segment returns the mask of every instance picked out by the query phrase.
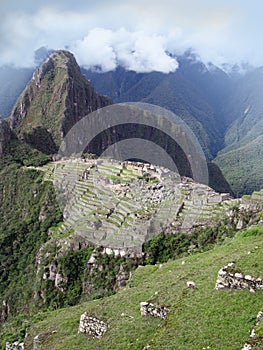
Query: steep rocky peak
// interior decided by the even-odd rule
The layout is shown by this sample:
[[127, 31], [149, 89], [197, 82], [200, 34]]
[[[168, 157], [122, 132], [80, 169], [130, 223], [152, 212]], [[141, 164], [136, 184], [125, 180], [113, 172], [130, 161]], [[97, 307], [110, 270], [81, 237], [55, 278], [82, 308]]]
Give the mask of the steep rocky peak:
[[74, 77], [75, 73], [79, 74], [80, 73], [80, 69], [75, 59], [74, 55], [67, 51], [60, 50], [55, 52], [50, 55], [47, 59], [34, 73], [32, 79], [36, 84], [39, 88], [41, 85], [41, 83], [45, 76], [47, 74], [50, 72], [54, 72], [55, 69], [60, 69], [65, 70], [69, 76], [70, 77]]
[[87, 114], [99, 108], [103, 107], [113, 102], [107, 97], [98, 95], [87, 78], [82, 74], [73, 54], [67, 51], [60, 50], [52, 53], [46, 61], [35, 71], [31, 80], [23, 91], [15, 105], [11, 115], [11, 127], [15, 132], [19, 138], [45, 153], [55, 153], [59, 146], [64, 136], [73, 125]]

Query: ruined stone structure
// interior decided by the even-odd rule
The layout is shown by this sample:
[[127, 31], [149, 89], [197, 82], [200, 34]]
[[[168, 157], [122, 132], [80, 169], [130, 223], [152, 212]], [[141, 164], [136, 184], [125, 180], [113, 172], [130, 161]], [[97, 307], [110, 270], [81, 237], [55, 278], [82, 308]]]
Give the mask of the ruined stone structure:
[[79, 333], [84, 333], [89, 335], [93, 337], [94, 338], [98, 338], [102, 337], [107, 330], [108, 328], [108, 324], [103, 321], [97, 319], [93, 317], [88, 316], [87, 313], [81, 314], [79, 328]]
[[[257, 315], [255, 326], [253, 328], [250, 335], [250, 339], [254, 339], [256, 335], [256, 328], [259, 324], [263, 316], [263, 312], [261, 311], [259, 311]], [[248, 342], [246, 342], [243, 347], [242, 350], [256, 350], [256, 348]]]
[[11, 343], [7, 342], [6, 345], [6, 350], [24, 350], [24, 343], [20, 343], [17, 341], [13, 343]]
[[235, 268], [234, 263], [229, 263], [229, 264], [225, 266], [221, 269], [219, 270], [217, 279], [215, 289], [219, 290], [220, 289], [247, 289], [251, 291], [251, 292], [255, 292], [257, 290], [263, 290], [263, 279], [259, 277], [256, 278], [249, 275], [245, 275], [240, 272], [236, 271], [235, 273]]
[[148, 316], [148, 315], [159, 318], [164, 319], [165, 319], [169, 311], [169, 309], [167, 306], [163, 305], [155, 305], [151, 303], [147, 302], [142, 302], [140, 303], [140, 307], [141, 315], [144, 316]]

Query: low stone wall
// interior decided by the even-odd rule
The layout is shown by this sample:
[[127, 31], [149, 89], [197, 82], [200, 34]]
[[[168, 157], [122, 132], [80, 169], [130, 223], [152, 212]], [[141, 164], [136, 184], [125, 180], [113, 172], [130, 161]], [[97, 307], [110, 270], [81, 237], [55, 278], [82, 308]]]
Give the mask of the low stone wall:
[[24, 343], [20, 343], [17, 341], [18, 342], [11, 343], [7, 342], [6, 344], [6, 348], [4, 349], [9, 350], [24, 350]]
[[93, 337], [94, 338], [101, 338], [108, 328], [108, 324], [103, 321], [97, 319], [89, 316], [85, 313], [81, 315], [80, 320], [79, 329], [78, 333], [85, 333]]
[[141, 316], [146, 316], [150, 315], [154, 317], [158, 317], [164, 319], [165, 319], [169, 311], [169, 308], [164, 305], [157, 306], [151, 303], [147, 302], [141, 302], [140, 305]]
[[251, 291], [251, 292], [255, 292], [257, 290], [263, 290], [263, 279], [259, 277], [257, 278], [253, 277], [249, 275], [245, 275], [239, 272], [235, 271], [234, 263], [229, 263], [229, 264], [225, 266], [221, 269], [219, 270], [215, 288], [216, 290], [223, 289], [247, 289]]
[[[256, 335], [256, 328], [259, 324], [261, 320], [262, 316], [263, 318], [263, 313], [261, 310], [257, 315], [256, 322], [254, 327], [251, 332], [250, 337], [252, 339], [254, 339]], [[256, 350], [256, 348], [252, 345], [247, 342], [246, 342], [243, 347], [242, 350]]]

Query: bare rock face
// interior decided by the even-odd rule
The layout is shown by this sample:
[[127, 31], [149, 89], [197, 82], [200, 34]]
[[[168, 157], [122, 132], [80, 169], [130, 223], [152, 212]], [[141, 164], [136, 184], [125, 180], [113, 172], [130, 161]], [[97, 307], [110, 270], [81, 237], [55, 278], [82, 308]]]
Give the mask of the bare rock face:
[[116, 284], [114, 290], [117, 291], [121, 287], [125, 287], [130, 277], [130, 273], [124, 269], [123, 265], [121, 263], [120, 268], [118, 274], [116, 276]]
[[16, 133], [18, 138], [30, 144], [45, 153], [55, 153], [59, 147], [62, 140], [65, 135], [73, 125], [89, 113], [99, 108], [103, 107], [112, 103], [110, 99], [104, 96], [98, 95], [93, 88], [89, 80], [82, 74], [78, 65], [73, 55], [67, 51], [58, 51], [53, 53], [35, 73], [16, 103], [11, 115], [11, 127]]
[[7, 121], [1, 119], [1, 116], [0, 119], [0, 156], [4, 154], [6, 148], [11, 138], [11, 130]]

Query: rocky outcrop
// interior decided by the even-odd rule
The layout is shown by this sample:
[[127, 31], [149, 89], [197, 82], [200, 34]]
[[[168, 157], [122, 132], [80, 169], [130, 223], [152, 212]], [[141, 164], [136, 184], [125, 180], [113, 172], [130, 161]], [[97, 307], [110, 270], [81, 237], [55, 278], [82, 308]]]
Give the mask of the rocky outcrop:
[[[68, 285], [68, 277], [66, 273], [60, 263], [60, 259], [68, 254], [90, 247], [88, 242], [80, 236], [70, 235], [69, 237], [61, 239], [51, 237], [49, 241], [41, 247], [36, 256], [36, 261], [35, 259], [37, 275], [39, 279], [41, 286], [41, 290], [37, 292], [45, 301], [46, 292], [46, 288], [45, 286], [47, 281], [51, 281], [54, 283], [54, 287], [61, 292], [66, 292]], [[56, 248], [55, 254], [50, 252], [54, 250], [54, 245]], [[51, 231], [49, 234], [52, 235]]]
[[56, 288], [62, 292], [64, 292], [66, 289], [68, 280], [67, 277], [65, 277], [60, 273], [58, 271], [57, 265], [51, 262], [48, 266], [48, 271], [43, 273], [43, 280], [50, 279], [48, 280], [54, 281], [54, 284]]
[[215, 288], [216, 290], [225, 289], [247, 289], [251, 291], [251, 292], [255, 292], [257, 290], [263, 290], [263, 279], [259, 277], [256, 278], [249, 275], [245, 275], [239, 271], [236, 270], [235, 267], [234, 263], [229, 263], [229, 264], [225, 266], [221, 269], [219, 270]]
[[97, 319], [93, 317], [88, 316], [87, 313], [85, 313], [81, 315], [80, 319], [79, 330], [78, 332], [87, 334], [93, 337], [94, 338], [101, 338], [107, 330], [109, 325], [105, 322]]
[[119, 270], [119, 271], [116, 276], [116, 281], [114, 289], [117, 292], [120, 287], [125, 287], [127, 284], [127, 282], [131, 276], [131, 272], [127, 271], [124, 267], [123, 264], [121, 264]]
[[140, 307], [141, 315], [144, 316], [150, 316], [148, 315], [158, 318], [165, 319], [168, 313], [169, 313], [169, 309], [167, 306], [163, 305], [155, 305], [151, 303], [147, 302], [142, 302], [140, 303]]
[[0, 323], [1, 323], [8, 319], [11, 315], [10, 311], [10, 307], [7, 301], [5, 300], [3, 300], [2, 305], [0, 308]]
[[4, 154], [6, 148], [10, 141], [11, 137], [11, 130], [7, 121], [3, 120], [0, 116], [0, 156]]
[[73, 125], [86, 115], [91, 112], [112, 103], [109, 98], [97, 94], [91, 84], [81, 72], [79, 67], [73, 55], [67, 51], [57, 51], [52, 54], [34, 74], [32, 78], [19, 98], [11, 114], [11, 127], [16, 133], [19, 138], [45, 153], [55, 153], [65, 135]]

